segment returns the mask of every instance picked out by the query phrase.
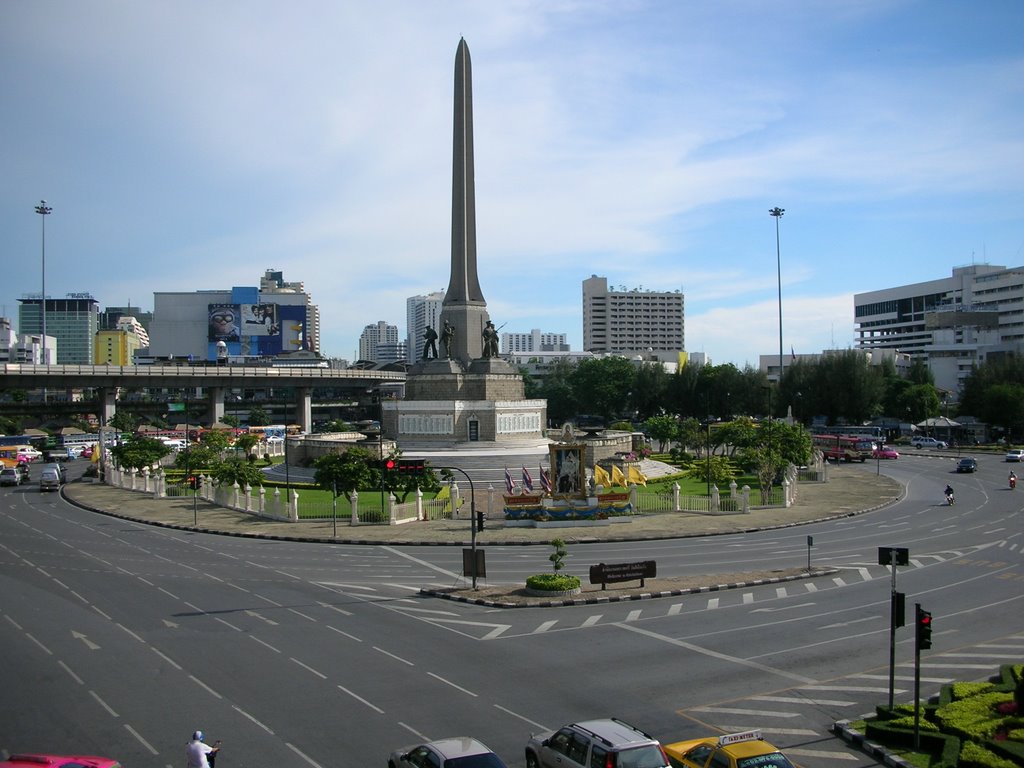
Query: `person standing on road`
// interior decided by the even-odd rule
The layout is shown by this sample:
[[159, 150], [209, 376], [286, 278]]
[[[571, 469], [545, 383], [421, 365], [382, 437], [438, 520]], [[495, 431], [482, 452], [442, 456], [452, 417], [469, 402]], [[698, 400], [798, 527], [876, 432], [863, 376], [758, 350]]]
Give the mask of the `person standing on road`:
[[216, 756], [219, 751], [221, 742], [217, 740], [212, 747], [203, 742], [204, 735], [201, 730], [197, 730], [192, 734], [192, 739], [187, 746], [186, 752], [187, 758], [187, 768], [213, 768]]

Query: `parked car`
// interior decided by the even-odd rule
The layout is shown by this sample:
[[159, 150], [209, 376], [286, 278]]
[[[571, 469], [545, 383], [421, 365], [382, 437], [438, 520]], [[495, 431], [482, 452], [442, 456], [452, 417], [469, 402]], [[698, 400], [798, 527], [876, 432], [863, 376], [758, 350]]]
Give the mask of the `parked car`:
[[1018, 462], [1024, 461], [1024, 449], [1010, 449], [1005, 456], [1005, 461], [1010, 462]]
[[911, 445], [916, 448], [922, 448], [943, 449], [947, 448], [947, 444], [944, 442], [932, 437], [916, 436], [911, 439]]
[[7, 759], [0, 762], [0, 768], [121, 768], [120, 763], [116, 760], [104, 757], [79, 755], [65, 756], [42, 754], [13, 754]]
[[765, 768], [794, 768], [793, 764], [780, 750], [764, 740], [759, 729], [744, 732], [689, 740], [666, 745], [665, 750], [674, 768], [738, 768], [742, 766], [757, 766]]
[[388, 759], [388, 768], [506, 768], [505, 763], [483, 743], [471, 737], [452, 737], [409, 747], [393, 752]]
[[632, 725], [616, 718], [585, 721], [569, 724], [556, 731], [540, 733], [533, 736], [526, 745], [525, 752], [527, 768], [588, 768], [592, 766], [636, 766], [640, 768], [669, 768], [669, 761], [660, 743], [651, 736]]
[[882, 446], [875, 448], [872, 453], [872, 457], [876, 459], [899, 459], [899, 452], [894, 448], [890, 446], [882, 445]]
[[961, 473], [974, 473], [977, 469], [977, 463], [975, 459], [969, 457], [965, 457], [960, 459], [956, 467], [956, 472]]

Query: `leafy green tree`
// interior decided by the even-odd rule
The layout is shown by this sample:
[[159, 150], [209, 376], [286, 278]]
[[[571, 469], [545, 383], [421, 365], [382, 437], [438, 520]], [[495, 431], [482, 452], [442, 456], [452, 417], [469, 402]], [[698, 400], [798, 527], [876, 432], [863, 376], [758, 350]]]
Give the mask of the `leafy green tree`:
[[133, 433], [140, 420], [128, 411], [118, 409], [109, 421], [109, 426], [123, 433]]
[[214, 479], [223, 485], [232, 485], [236, 483], [242, 488], [248, 486], [257, 487], [262, 486], [265, 478], [264, 474], [252, 464], [242, 458], [231, 458], [217, 464], [213, 469], [211, 473]]
[[979, 413], [981, 418], [991, 424], [1002, 426], [1005, 430], [1009, 440], [1014, 441], [1024, 432], [1024, 385], [1016, 383], [1007, 383], [993, 384], [986, 389], [982, 405], [982, 409]]
[[547, 402], [547, 417], [550, 423], [560, 425], [569, 421], [580, 412], [572, 381], [575, 364], [567, 360], [559, 359], [549, 369], [541, 387], [541, 395]]
[[717, 435], [717, 439], [720, 445], [729, 447], [728, 454], [733, 456], [757, 445], [761, 436], [761, 431], [752, 418], [745, 416], [712, 429], [712, 433]]
[[648, 418], [643, 424], [643, 429], [653, 440], [657, 441], [659, 453], [664, 453], [666, 444], [677, 437], [679, 430], [679, 425], [676, 417], [668, 415], [661, 415]]
[[245, 433], [238, 436], [235, 440], [235, 447], [239, 450], [248, 455], [255, 447], [259, 443], [259, 439], [257, 435], [249, 433]]
[[527, 399], [543, 398], [541, 385], [525, 366], [520, 366], [518, 370], [523, 379], [524, 387], [524, 397]]
[[220, 461], [220, 452], [203, 443], [190, 443], [188, 447], [177, 453], [174, 463], [176, 467], [190, 471], [195, 471], [203, 469], [210, 470], [216, 467]]
[[221, 422], [227, 425], [235, 428], [239, 428], [241, 426], [239, 418], [233, 414], [226, 414], [221, 418]]
[[678, 432], [678, 440], [682, 446], [691, 448], [700, 449], [705, 443], [705, 431], [701, 424], [696, 418], [688, 417], [679, 421]]
[[226, 450], [229, 446], [230, 439], [226, 430], [207, 430], [202, 433], [200, 440], [202, 445], [211, 449], [219, 454]]
[[161, 459], [170, 453], [171, 449], [162, 441], [132, 433], [123, 443], [110, 447], [110, 452], [120, 467], [139, 469], [156, 464]]
[[[332, 453], [316, 458], [313, 463], [316, 470], [314, 478], [316, 485], [339, 496], [350, 498], [352, 493], [361, 489], [374, 487], [375, 480], [379, 480], [379, 473], [371, 469], [370, 462], [378, 458], [366, 448], [352, 447], [341, 453]], [[375, 487], [380, 487], [378, 482]]]
[[571, 375], [571, 382], [577, 402], [587, 404], [588, 412], [595, 413], [610, 421], [617, 415], [629, 410], [630, 396], [635, 370], [631, 361], [621, 357], [608, 357], [581, 361]]
[[266, 410], [260, 405], [254, 405], [249, 409], [248, 424], [250, 426], [265, 426], [270, 424], [270, 417]]
[[670, 377], [661, 363], [643, 363], [632, 372], [631, 408], [638, 414], [639, 418], [644, 419], [663, 413]]
[[711, 456], [693, 460], [686, 468], [685, 474], [689, 477], [704, 483], [709, 482], [714, 485], [719, 486], [730, 483], [736, 476], [735, 466], [724, 456]]

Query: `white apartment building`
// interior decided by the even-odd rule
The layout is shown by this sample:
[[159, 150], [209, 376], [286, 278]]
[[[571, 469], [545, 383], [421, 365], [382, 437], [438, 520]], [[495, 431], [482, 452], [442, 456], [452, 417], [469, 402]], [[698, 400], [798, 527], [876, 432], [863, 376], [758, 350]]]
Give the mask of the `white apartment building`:
[[[42, 336], [38, 334], [16, 334], [12, 327], [10, 317], [0, 317], [0, 362], [9, 363], [34, 364], [43, 364], [43, 353]], [[55, 363], [57, 351], [57, 339], [47, 334], [46, 355], [48, 359], [47, 364]]]
[[956, 393], [973, 366], [995, 356], [1024, 353], [1024, 267], [1008, 268], [998, 265], [977, 264], [954, 268], [950, 277], [859, 294], [854, 297], [857, 348], [867, 350], [893, 349], [927, 361], [938, 388]]
[[406, 307], [407, 314], [406, 323], [407, 330], [406, 349], [407, 362], [411, 364], [415, 363], [421, 358], [424, 341], [423, 336], [428, 325], [440, 335], [439, 325], [444, 296], [444, 292], [438, 291], [425, 295], [419, 295], [407, 298]]
[[[399, 359], [393, 356], [398, 351], [398, 327], [381, 320], [374, 324], [365, 326], [359, 338], [358, 360], [381, 362], [389, 362]], [[386, 359], [382, 359], [381, 354], [386, 355]]]
[[650, 356], [654, 353], [679, 353], [685, 349], [684, 321], [684, 297], [681, 290], [667, 292], [646, 290], [641, 288], [609, 290], [607, 278], [594, 275], [582, 282], [583, 294], [583, 350], [599, 354], [613, 354]]
[[537, 329], [533, 329], [528, 333], [514, 333], [510, 332], [501, 334], [501, 354], [507, 354], [538, 352], [570, 352], [566, 334], [544, 333]]

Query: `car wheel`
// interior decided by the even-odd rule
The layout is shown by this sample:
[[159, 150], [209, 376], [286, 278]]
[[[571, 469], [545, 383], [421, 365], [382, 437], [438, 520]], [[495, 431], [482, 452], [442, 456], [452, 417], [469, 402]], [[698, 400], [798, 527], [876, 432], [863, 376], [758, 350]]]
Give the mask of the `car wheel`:
[[526, 762], [527, 768], [539, 768], [539, 763], [536, 756], [531, 752], [526, 752]]

